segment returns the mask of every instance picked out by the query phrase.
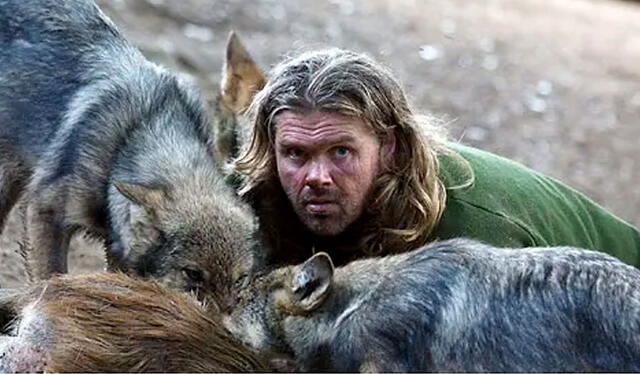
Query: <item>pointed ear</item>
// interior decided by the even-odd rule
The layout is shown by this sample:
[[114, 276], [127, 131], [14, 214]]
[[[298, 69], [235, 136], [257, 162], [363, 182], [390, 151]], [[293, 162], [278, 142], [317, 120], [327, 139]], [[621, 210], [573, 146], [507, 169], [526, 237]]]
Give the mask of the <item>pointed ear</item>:
[[126, 197], [133, 204], [129, 204], [129, 229], [122, 233], [122, 240], [126, 243], [124, 251], [122, 255], [124, 261], [131, 267], [137, 262], [140, 257], [145, 254], [147, 250], [157, 243], [161, 236], [160, 231], [157, 225], [158, 221], [158, 211], [162, 209], [167, 200], [167, 195], [163, 189], [156, 189], [133, 183], [123, 182], [115, 182], [114, 185], [120, 193]]
[[332, 281], [334, 267], [328, 254], [321, 252], [313, 256], [305, 262], [294, 272], [291, 287], [291, 301], [294, 306], [306, 312], [309, 312], [319, 307], [328, 295]]
[[149, 214], [156, 214], [158, 210], [165, 206], [168, 200], [168, 196], [165, 190], [161, 188], [153, 188], [134, 183], [123, 182], [114, 182], [114, 185], [120, 193], [133, 203], [145, 209]]
[[236, 34], [232, 31], [229, 35], [227, 43], [226, 58], [222, 73], [221, 91], [223, 104], [231, 111], [237, 113], [244, 111], [250, 104], [254, 94], [263, 88], [266, 82], [266, 79], [260, 67], [256, 64], [247, 51]]

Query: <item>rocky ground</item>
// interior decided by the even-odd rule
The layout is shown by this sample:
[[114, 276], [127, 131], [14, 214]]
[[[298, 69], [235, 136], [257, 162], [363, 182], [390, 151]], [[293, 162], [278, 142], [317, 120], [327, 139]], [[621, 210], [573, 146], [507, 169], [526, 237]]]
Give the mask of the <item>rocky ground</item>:
[[[326, 1], [268, 0], [207, 1], [203, 0], [100, 0], [100, 4], [130, 40], [150, 59], [197, 76], [204, 94], [210, 97], [216, 92], [226, 36], [231, 29], [238, 32], [257, 61], [267, 69], [286, 55], [297, 50], [327, 46], [336, 46], [367, 52], [393, 69], [404, 84], [416, 109], [446, 118], [452, 138], [517, 160], [535, 169], [555, 177], [582, 191], [634, 225], [640, 225], [640, 150], [640, 7], [639, 3], [608, 0], [490, 0], [471, 2], [456, 0], [332, 0]], [[0, 285], [15, 285], [24, 281], [22, 266], [16, 253], [20, 227], [15, 213], [0, 240]], [[75, 273], [102, 268], [100, 246], [77, 238], [73, 244], [72, 269]]]

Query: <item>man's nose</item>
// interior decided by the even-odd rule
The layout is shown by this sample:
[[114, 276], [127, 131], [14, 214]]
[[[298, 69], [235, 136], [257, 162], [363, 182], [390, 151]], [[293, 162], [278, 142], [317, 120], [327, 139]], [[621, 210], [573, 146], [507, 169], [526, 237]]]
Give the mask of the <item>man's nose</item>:
[[309, 166], [308, 172], [306, 176], [305, 184], [311, 187], [325, 187], [331, 185], [332, 181], [329, 168], [327, 164], [321, 160], [313, 160]]

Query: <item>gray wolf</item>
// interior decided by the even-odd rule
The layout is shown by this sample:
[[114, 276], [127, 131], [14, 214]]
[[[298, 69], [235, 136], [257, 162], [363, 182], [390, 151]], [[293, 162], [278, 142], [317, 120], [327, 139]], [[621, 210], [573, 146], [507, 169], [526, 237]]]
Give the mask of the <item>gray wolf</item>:
[[[213, 130], [217, 122], [209, 122], [195, 86], [185, 77], [168, 71], [146, 60], [139, 51], [128, 43], [114, 25], [93, 2], [86, 0], [0, 0], [0, 225], [17, 199], [23, 195], [27, 202], [28, 267], [34, 279], [46, 279], [53, 274], [66, 272], [69, 240], [74, 233], [82, 231], [105, 241], [108, 267], [144, 277], [156, 277], [175, 287], [221, 295], [226, 294], [236, 274], [241, 274], [252, 265], [254, 238], [257, 226], [249, 207], [238, 200], [221, 172], [222, 164], [217, 158]], [[230, 117], [245, 107], [250, 99], [239, 73], [227, 78], [223, 99]], [[249, 57], [233, 35], [228, 52], [229, 60], [225, 71], [236, 71]]]
[[603, 253], [566, 247], [510, 249], [492, 247], [464, 238], [430, 244], [417, 250], [401, 254], [355, 261], [334, 270], [330, 257], [321, 251], [300, 265], [285, 267], [257, 276], [238, 292], [236, 308], [225, 319], [226, 326], [239, 338], [265, 354], [290, 354], [302, 371], [457, 372], [580, 372], [598, 371], [619, 372], [640, 371], [640, 270]]

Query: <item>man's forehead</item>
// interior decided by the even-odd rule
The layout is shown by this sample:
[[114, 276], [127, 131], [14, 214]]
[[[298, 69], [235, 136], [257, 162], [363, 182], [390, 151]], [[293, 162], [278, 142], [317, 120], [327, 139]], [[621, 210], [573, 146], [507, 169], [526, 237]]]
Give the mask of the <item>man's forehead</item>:
[[281, 140], [298, 137], [323, 139], [332, 138], [339, 138], [342, 140], [354, 140], [359, 137], [367, 134], [374, 135], [373, 130], [361, 119], [357, 117], [344, 115], [339, 113], [322, 111], [308, 112], [297, 112], [286, 110], [278, 114], [274, 119], [275, 123], [276, 137]]

